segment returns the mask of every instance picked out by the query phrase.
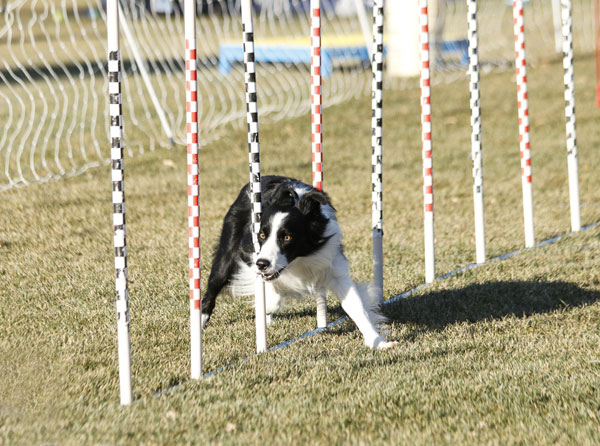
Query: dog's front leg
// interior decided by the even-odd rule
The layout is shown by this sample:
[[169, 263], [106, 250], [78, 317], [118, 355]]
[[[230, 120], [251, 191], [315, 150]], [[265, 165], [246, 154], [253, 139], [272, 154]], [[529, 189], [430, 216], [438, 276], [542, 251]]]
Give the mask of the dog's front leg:
[[327, 299], [326, 301], [327, 292], [326, 288], [322, 288], [317, 291], [315, 296], [316, 304], [317, 324], [317, 328], [327, 328], [328, 321], [327, 318]]
[[267, 325], [270, 325], [272, 322], [272, 318], [274, 313], [278, 312], [281, 306], [281, 295], [277, 292], [275, 288], [271, 282], [265, 282], [265, 293], [266, 315]]
[[387, 342], [378, 332], [369, 315], [357, 286], [350, 278], [348, 263], [341, 251], [334, 261], [333, 269], [333, 273], [330, 280], [329, 287], [338, 297], [344, 310], [355, 323], [362, 334], [364, 338], [365, 345], [374, 349], [386, 349], [397, 344], [394, 342]]

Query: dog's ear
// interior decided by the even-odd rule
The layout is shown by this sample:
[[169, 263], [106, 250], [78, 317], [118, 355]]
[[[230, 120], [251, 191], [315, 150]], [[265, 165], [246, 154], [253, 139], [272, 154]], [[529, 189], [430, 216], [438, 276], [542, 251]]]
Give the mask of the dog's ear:
[[275, 205], [285, 207], [290, 206], [294, 206], [298, 198], [296, 193], [292, 189], [286, 188], [280, 188], [276, 193], [272, 200], [272, 204]]
[[300, 199], [298, 203], [298, 208], [303, 214], [308, 215], [314, 213], [320, 213], [320, 205], [325, 205], [329, 204], [328, 196], [324, 193], [316, 190], [312, 190], [312, 191], [305, 193]]

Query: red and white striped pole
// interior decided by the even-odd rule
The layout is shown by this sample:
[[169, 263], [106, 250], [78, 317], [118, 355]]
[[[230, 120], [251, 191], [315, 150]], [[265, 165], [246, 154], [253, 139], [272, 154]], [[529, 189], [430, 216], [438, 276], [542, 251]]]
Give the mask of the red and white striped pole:
[[322, 145], [322, 112], [321, 75], [321, 30], [320, 7], [320, 0], [310, 0], [310, 16], [311, 20], [310, 24], [311, 34], [311, 119], [312, 141], [312, 164], [313, 186], [319, 190], [323, 190], [323, 168]]
[[130, 405], [132, 400], [131, 359], [129, 325], [130, 321], [129, 306], [128, 279], [125, 212], [123, 142], [123, 125], [121, 91], [121, 63], [119, 29], [119, 15], [118, 0], [107, 0], [107, 37], [108, 55], [110, 131], [111, 144], [113, 220], [115, 259], [115, 277], [118, 345], [119, 378], [120, 386], [120, 401], [122, 405]]
[[424, 208], [424, 233], [425, 255], [425, 278], [427, 284], [434, 281], [435, 275], [434, 232], [433, 193], [433, 174], [432, 141], [431, 104], [429, 35], [428, 28], [428, 0], [420, 0], [420, 57], [421, 69], [420, 74], [421, 108], [422, 140], [423, 178]]
[[532, 182], [531, 159], [529, 128], [529, 119], [525, 44], [524, 20], [523, 7], [523, 0], [513, 0], [513, 7], [515, 56], [518, 110], [520, 142], [521, 171], [522, 179], [524, 222], [525, 242], [525, 246], [529, 248], [534, 246], [535, 242], [534, 232]]
[[191, 373], [191, 379], [199, 379], [202, 374], [202, 339], [201, 316], [201, 260], [199, 214], [199, 175], [198, 152], [198, 108], [197, 85], [196, 24], [196, 7], [195, 0], [184, 0], [185, 38], [186, 100], [187, 165], [188, 197], [189, 267], [190, 323]]
[[[312, 167], [313, 187], [321, 191], [323, 190], [322, 122], [321, 59], [321, 27], [320, 0], [310, 0], [310, 23], [311, 45], [311, 124], [312, 146]], [[318, 293], [316, 297], [317, 325], [318, 329], [327, 327], [327, 312], [326, 293]]]

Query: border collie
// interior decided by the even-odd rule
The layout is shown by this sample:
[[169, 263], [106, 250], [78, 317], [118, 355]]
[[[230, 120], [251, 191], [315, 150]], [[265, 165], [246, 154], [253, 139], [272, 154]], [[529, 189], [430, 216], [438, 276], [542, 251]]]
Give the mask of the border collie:
[[259, 236], [260, 252], [255, 263], [251, 231], [251, 203], [248, 183], [243, 188], [225, 216], [206, 291], [202, 300], [202, 326], [207, 323], [214, 309], [217, 295], [226, 287], [233, 296], [253, 295], [257, 274], [261, 275], [265, 283], [265, 292], [267, 320], [285, 304], [286, 299], [308, 296], [324, 298], [328, 289], [337, 295], [344, 310], [355, 323], [363, 335], [365, 344], [372, 349], [385, 349], [397, 344], [385, 340], [375, 327], [386, 320], [379, 312], [378, 293], [367, 284], [358, 285], [350, 279], [348, 262], [343, 252], [341, 230], [336, 219], [335, 210], [326, 194], [296, 179], [278, 176], [265, 176], [261, 178], [262, 196], [262, 218]]

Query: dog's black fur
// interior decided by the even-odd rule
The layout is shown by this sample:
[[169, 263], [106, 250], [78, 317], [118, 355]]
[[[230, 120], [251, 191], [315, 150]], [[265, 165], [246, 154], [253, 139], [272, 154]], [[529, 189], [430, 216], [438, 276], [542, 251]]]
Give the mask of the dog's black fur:
[[[293, 243], [285, 244], [283, 249], [289, 262], [298, 257], [308, 255], [316, 251], [327, 241], [328, 237], [323, 236], [328, 220], [321, 214], [320, 204], [332, 204], [326, 193], [313, 189], [306, 193], [299, 199], [294, 187], [302, 186], [307, 188], [311, 187], [292, 178], [280, 176], [262, 176], [261, 181], [263, 212], [261, 230], [266, 239], [270, 233], [269, 221], [272, 214], [284, 211], [292, 213], [294, 218], [286, 219], [285, 233], [293, 234]], [[202, 313], [209, 318], [213, 312], [218, 294], [227, 286], [234, 275], [238, 272], [240, 260], [250, 266], [252, 263], [254, 251], [251, 230], [251, 206], [249, 184], [245, 184], [224, 218], [222, 230], [214, 257], [207, 288], [202, 300]], [[260, 238], [258, 242], [262, 245], [264, 240]]]
[[277, 176], [265, 176], [261, 180], [262, 215], [258, 240], [260, 247], [259, 257], [255, 260], [252, 236], [250, 186], [244, 186], [224, 218], [223, 227], [215, 254], [207, 288], [202, 300], [202, 326], [206, 324], [213, 312], [218, 294], [227, 286], [235, 295], [252, 295], [258, 274], [265, 282], [265, 299], [268, 322], [274, 313], [280, 310], [285, 299], [312, 296], [316, 299], [318, 313], [325, 317], [318, 319], [318, 324], [326, 325], [326, 293], [329, 289], [339, 298], [343, 308], [357, 325], [364, 337], [365, 344], [371, 348], [384, 349], [393, 346], [395, 342], [387, 342], [378, 332], [376, 325], [385, 319], [378, 311], [378, 291], [366, 284], [358, 285], [352, 281], [347, 260], [343, 254], [342, 233], [329, 197], [323, 192], [292, 178]]

